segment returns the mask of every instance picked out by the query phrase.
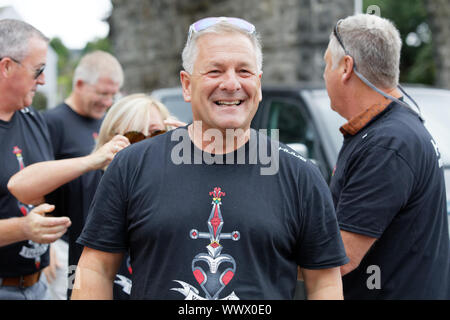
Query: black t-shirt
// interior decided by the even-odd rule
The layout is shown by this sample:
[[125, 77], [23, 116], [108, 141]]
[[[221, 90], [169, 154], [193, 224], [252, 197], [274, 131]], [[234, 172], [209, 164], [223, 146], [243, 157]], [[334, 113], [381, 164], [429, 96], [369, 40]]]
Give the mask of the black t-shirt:
[[[49, 128], [51, 141], [54, 149], [55, 159], [59, 160], [85, 156], [91, 153], [94, 149], [101, 125], [103, 119], [96, 119], [82, 116], [75, 112], [67, 104], [63, 103], [44, 113], [44, 117]], [[67, 216], [71, 219], [72, 224], [64, 238], [69, 243], [69, 266], [76, 266], [82, 253], [83, 247], [76, 243], [85, 223], [91, 203], [98, 185], [103, 174], [103, 170], [98, 170], [86, 173], [61, 187], [54, 193], [57, 214]], [[127, 265], [127, 256], [126, 256], [117, 276], [114, 288], [114, 295], [115, 299], [127, 299], [129, 295], [127, 293], [131, 284], [131, 266]], [[71, 296], [70, 289], [68, 295]]]
[[334, 175], [330, 184], [340, 229], [378, 239], [366, 255], [357, 269], [343, 277], [344, 299], [448, 299], [450, 282], [449, 273], [449, 239], [447, 219], [445, 186], [439, 151], [433, 139], [414, 112], [393, 102], [389, 107], [354, 136], [347, 135], [339, 155]]
[[82, 116], [72, 110], [67, 104], [63, 103], [47, 111], [43, 114], [48, 126], [55, 155], [55, 159], [67, 159], [77, 157], [85, 156], [89, 154], [93, 151], [102, 121], [102, 119], [96, 119]]
[[[272, 158], [279, 163], [278, 174], [262, 176], [260, 168], [264, 167], [261, 161], [251, 165], [250, 155], [255, 139], [271, 146], [271, 142], [266, 136], [258, 135], [252, 130], [252, 141], [234, 153], [235, 163], [245, 149], [246, 164], [206, 164], [200, 150], [193, 146], [184, 127], [171, 132], [133, 145], [118, 153], [103, 177], [92, 204], [86, 225], [78, 241], [82, 245], [108, 252], [120, 252], [129, 250], [133, 269], [131, 299], [293, 299], [298, 265], [308, 269], [319, 269], [339, 266], [347, 262], [329, 190], [318, 169], [286, 146], [280, 144], [279, 159]], [[178, 164], [177, 154], [181, 154], [190, 162]], [[195, 164], [195, 156], [200, 152], [200, 164]]]
[[[26, 166], [37, 162], [44, 161], [53, 160], [53, 152], [45, 122], [37, 111], [29, 107], [15, 113], [9, 122], [0, 120], [0, 150], [1, 154], [0, 161], [0, 219], [6, 219], [14, 217], [24, 217], [32, 208], [32, 206], [27, 206], [19, 202], [7, 189], [7, 184], [11, 176]], [[49, 260], [48, 245], [35, 243], [31, 241], [23, 241], [6, 246], [0, 247], [0, 277], [16, 277], [34, 273], [42, 269], [48, 265]]]

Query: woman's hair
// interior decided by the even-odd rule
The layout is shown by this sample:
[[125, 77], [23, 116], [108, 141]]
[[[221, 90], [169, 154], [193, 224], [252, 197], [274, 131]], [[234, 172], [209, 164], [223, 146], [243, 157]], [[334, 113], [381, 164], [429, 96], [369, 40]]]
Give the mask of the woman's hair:
[[117, 134], [123, 134], [129, 131], [135, 131], [144, 132], [147, 128], [150, 118], [150, 110], [153, 106], [158, 110], [163, 121], [167, 119], [170, 115], [166, 107], [160, 102], [154, 98], [145, 94], [138, 93], [140, 94], [132, 94], [121, 99], [112, 106], [107, 113], [102, 123], [99, 134], [97, 143], [94, 152], [112, 139]]

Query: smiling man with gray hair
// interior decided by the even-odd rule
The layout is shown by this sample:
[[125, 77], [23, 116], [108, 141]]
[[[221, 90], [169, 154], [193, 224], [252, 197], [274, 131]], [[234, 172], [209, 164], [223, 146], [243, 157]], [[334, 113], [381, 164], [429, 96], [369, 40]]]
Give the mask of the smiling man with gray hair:
[[355, 15], [339, 21], [334, 28], [325, 57], [326, 65], [324, 77], [332, 108], [348, 121], [340, 129], [344, 137], [344, 143], [340, 152], [330, 185], [343, 240], [350, 262], [340, 269], [343, 275], [344, 299], [449, 299], [449, 241], [444, 178], [438, 149], [432, 137], [423, 125], [421, 117], [403, 100], [404, 90], [398, 85], [401, 45], [400, 33], [390, 21], [374, 15]]
[[[279, 171], [270, 175], [259, 174], [262, 164], [251, 164], [249, 160], [252, 140], [258, 148], [270, 148], [273, 140], [250, 129], [250, 124], [261, 100], [262, 54], [253, 25], [243, 19], [228, 17], [210, 17], [198, 21], [191, 25], [183, 58], [184, 71], [179, 72], [185, 101], [191, 103], [194, 122], [201, 122], [200, 127], [192, 124], [131, 146], [120, 152], [108, 168], [95, 195], [86, 226], [77, 242], [85, 247], [78, 266], [73, 299], [111, 298], [111, 275], [115, 273], [124, 252], [130, 249], [133, 272], [131, 299], [235, 300], [240, 299], [290, 299], [294, 297], [298, 265], [302, 266], [308, 299], [343, 299], [340, 266], [347, 262], [329, 190], [317, 167], [283, 145], [279, 155]], [[170, 152], [177, 146], [173, 137], [181, 132], [190, 144], [186, 151], [190, 160], [195, 153], [208, 154], [223, 159], [218, 163], [208, 163], [202, 158], [199, 163], [173, 163]], [[245, 164], [228, 163], [225, 158], [230, 154], [235, 158], [239, 150], [245, 150]], [[203, 139], [211, 129], [218, 133], [212, 140]], [[226, 140], [228, 129], [239, 133], [231, 139]]]

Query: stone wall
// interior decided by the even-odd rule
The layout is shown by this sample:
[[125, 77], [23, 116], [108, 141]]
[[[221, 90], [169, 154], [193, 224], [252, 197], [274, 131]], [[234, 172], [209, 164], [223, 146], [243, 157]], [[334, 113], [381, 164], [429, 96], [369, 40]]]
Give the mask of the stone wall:
[[124, 67], [126, 76], [125, 89], [127, 93], [138, 92], [147, 92], [157, 88], [178, 86], [181, 67], [181, 52], [185, 42], [189, 25], [196, 20], [208, 16], [234, 16], [244, 18], [255, 25], [262, 38], [264, 56], [263, 83], [284, 84], [302, 81], [321, 81], [324, 66], [323, 57], [332, 28], [338, 19], [353, 14], [353, 0], [193, 0], [189, 1], [183, 0], [112, 0], [113, 10], [109, 21], [111, 29], [110, 34], [116, 55]]
[[437, 73], [436, 85], [445, 88], [450, 89], [450, 2], [447, 0], [430, 0], [425, 2], [426, 4], [429, 15], [429, 23], [432, 30]]

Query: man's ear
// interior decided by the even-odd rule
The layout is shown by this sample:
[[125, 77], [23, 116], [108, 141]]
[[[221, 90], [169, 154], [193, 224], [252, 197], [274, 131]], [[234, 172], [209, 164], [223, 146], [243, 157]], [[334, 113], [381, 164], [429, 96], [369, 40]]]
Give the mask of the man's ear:
[[11, 60], [7, 59], [2, 59], [0, 62], [0, 74], [5, 78], [9, 76], [11, 69], [12, 65]]
[[258, 77], [259, 79], [259, 102], [263, 101], [262, 100], [262, 83], [261, 79], [262, 81], [262, 75], [263, 73], [262, 70]]
[[180, 74], [180, 79], [182, 87], [183, 99], [184, 97], [185, 102], [191, 102], [191, 78], [190, 80], [191, 75], [187, 72], [185, 71], [181, 71]]
[[78, 79], [75, 84], [74, 88], [77, 90], [81, 90], [86, 84], [86, 82], [82, 81], [84, 80]]
[[354, 63], [354, 62], [353, 58], [347, 55], [343, 58], [343, 66], [342, 81], [345, 82], [349, 81], [353, 73]]

